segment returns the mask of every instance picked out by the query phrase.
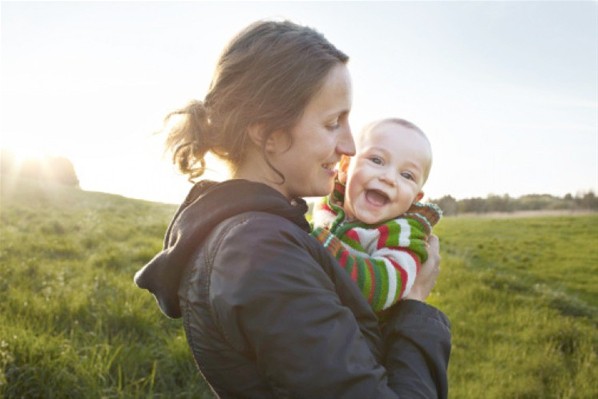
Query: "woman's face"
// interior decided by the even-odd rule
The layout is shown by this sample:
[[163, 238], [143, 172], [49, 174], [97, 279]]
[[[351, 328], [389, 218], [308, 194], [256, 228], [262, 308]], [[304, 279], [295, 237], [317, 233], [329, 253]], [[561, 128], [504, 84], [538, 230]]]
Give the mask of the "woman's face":
[[278, 150], [270, 159], [272, 163], [285, 177], [285, 183], [275, 187], [288, 198], [328, 195], [332, 191], [338, 163], [342, 155], [352, 156], [355, 152], [355, 146], [348, 122], [348, 118], [352, 102], [351, 80], [347, 67], [343, 64], [339, 64], [331, 69], [326, 78], [322, 87], [310, 101], [307, 105], [301, 118], [291, 131], [292, 143], [289, 149], [288, 137], [283, 134], [275, 135]]

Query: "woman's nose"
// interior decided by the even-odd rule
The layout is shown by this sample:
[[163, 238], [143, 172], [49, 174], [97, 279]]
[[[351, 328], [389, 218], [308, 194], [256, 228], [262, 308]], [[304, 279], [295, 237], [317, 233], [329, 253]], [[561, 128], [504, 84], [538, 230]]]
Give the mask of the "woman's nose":
[[356, 150], [355, 145], [352, 134], [351, 135], [351, 130], [348, 124], [342, 129], [337, 146], [337, 152], [341, 155], [351, 156], [355, 155]]

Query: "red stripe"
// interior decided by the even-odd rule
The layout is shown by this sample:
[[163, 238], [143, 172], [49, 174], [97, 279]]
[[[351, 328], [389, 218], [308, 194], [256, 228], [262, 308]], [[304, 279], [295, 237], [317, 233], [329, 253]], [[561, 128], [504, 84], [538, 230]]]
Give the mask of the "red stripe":
[[345, 233], [347, 237], [354, 241], [360, 242], [359, 236], [358, 235], [355, 229], [350, 229]]
[[400, 275], [401, 281], [400, 283], [401, 285], [399, 296], [398, 299], [402, 298], [403, 295], [405, 290], [408, 276], [406, 270], [397, 263], [396, 265], [394, 261], [391, 261], [394, 267], [398, 269]]
[[347, 265], [347, 259], [349, 255], [349, 254], [347, 250], [342, 250], [341, 253], [341, 255], [339, 259], [339, 262], [342, 267], [346, 269]]
[[358, 270], [357, 263], [355, 262], [351, 271], [351, 279], [355, 282], [357, 283], [358, 281]]
[[383, 225], [379, 227], [378, 226], [379, 233], [380, 231], [380, 236], [378, 240], [377, 248], [383, 248], [387, 246], [386, 244], [388, 240], [389, 234], [389, 229], [388, 225]]

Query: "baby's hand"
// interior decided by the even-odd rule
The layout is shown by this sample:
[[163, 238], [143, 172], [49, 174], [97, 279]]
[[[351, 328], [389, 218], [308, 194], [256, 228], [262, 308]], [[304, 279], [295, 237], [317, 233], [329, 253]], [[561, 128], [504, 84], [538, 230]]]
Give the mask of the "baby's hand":
[[437, 205], [430, 203], [423, 203], [417, 202], [412, 204], [405, 214], [406, 217], [411, 217], [421, 221], [424, 226], [426, 230], [426, 234], [430, 234], [433, 226], [436, 225], [442, 216], [442, 211]]
[[428, 240], [429, 247], [428, 250], [429, 255], [427, 261], [423, 263], [412, 287], [411, 290], [405, 299], [410, 299], [422, 301], [426, 300], [436, 283], [436, 281], [440, 271], [440, 261], [439, 240], [435, 235], [431, 235]]

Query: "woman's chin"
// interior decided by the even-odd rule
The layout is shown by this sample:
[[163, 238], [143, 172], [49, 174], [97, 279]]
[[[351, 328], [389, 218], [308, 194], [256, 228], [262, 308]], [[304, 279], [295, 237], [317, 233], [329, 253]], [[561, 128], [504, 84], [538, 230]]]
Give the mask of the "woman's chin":
[[334, 179], [332, 179], [328, 184], [324, 186], [324, 194], [323, 194], [319, 196], [323, 196], [331, 194], [333, 192], [335, 183]]
[[322, 197], [331, 194], [334, 188], [334, 184], [335, 182], [333, 177], [331, 178], [323, 179], [311, 182], [313, 183], [308, 187], [303, 187], [304, 191], [302, 197]]

